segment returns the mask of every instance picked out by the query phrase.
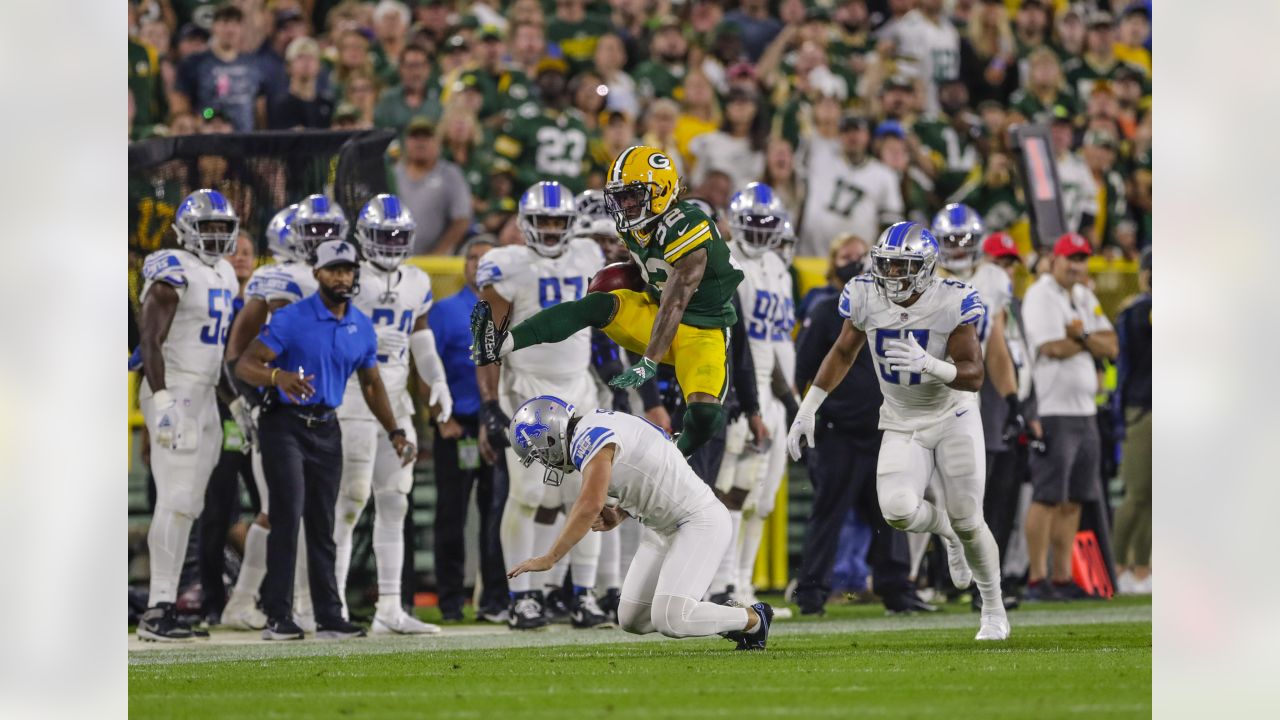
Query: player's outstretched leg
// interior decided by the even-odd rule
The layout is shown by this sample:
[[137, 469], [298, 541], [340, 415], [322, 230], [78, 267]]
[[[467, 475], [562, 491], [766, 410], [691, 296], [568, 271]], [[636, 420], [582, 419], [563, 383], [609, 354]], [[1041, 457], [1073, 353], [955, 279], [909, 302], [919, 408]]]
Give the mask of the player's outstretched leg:
[[614, 315], [618, 300], [609, 293], [593, 292], [576, 301], [565, 302], [546, 308], [507, 331], [506, 318], [494, 319], [488, 302], [479, 301], [472, 312], [471, 327], [473, 342], [473, 358], [478, 365], [492, 364], [511, 352], [533, 345], [560, 342], [587, 327], [604, 327]]
[[705, 393], [691, 393], [683, 416], [683, 429], [676, 442], [677, 448], [687, 458], [715, 435], [724, 419], [723, 408], [718, 399]]

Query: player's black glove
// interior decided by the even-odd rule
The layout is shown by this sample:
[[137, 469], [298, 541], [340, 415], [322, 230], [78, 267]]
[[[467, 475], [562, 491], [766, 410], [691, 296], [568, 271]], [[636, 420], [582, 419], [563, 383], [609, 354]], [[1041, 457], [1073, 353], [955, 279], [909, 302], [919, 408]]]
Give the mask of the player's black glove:
[[485, 429], [489, 445], [496, 449], [508, 447], [510, 444], [507, 432], [511, 420], [503, 412], [498, 401], [492, 400], [483, 403], [480, 410], [480, 423]]
[[1016, 438], [1026, 431], [1027, 425], [1022, 411], [1021, 404], [1016, 393], [1011, 393], [1005, 397], [1008, 409], [1002, 436], [1003, 440], [1007, 442]]

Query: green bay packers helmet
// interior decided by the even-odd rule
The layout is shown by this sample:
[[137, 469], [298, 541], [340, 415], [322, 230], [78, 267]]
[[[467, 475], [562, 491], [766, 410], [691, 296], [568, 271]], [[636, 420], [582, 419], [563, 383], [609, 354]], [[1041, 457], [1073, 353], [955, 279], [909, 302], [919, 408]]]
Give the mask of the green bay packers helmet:
[[679, 192], [679, 177], [670, 158], [657, 148], [646, 146], [633, 146], [622, 152], [613, 162], [608, 170], [604, 192], [606, 208], [613, 218], [618, 232], [644, 228], [674, 204]]

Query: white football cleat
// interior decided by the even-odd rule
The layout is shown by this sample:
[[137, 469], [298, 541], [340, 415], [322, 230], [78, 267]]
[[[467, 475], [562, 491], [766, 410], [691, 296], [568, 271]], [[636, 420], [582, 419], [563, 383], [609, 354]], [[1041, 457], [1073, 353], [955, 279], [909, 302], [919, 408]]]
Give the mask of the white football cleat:
[[441, 632], [441, 628], [436, 625], [424, 622], [407, 613], [397, 605], [393, 610], [377, 613], [373, 621], [371, 631], [373, 635], [404, 634], [436, 634]]
[[263, 612], [257, 608], [252, 597], [245, 594], [243, 601], [239, 594], [233, 593], [223, 610], [222, 619], [222, 625], [226, 627], [243, 630], [263, 630], [267, 624], [267, 618]]
[[1002, 641], [1009, 638], [1011, 631], [1006, 613], [1001, 609], [997, 612], [989, 613], [984, 610], [981, 615], [981, 627], [974, 639], [980, 641]]
[[942, 536], [947, 553], [950, 576], [955, 587], [959, 590], [967, 589], [972, 582], [972, 572], [967, 563], [962, 545], [958, 538]]

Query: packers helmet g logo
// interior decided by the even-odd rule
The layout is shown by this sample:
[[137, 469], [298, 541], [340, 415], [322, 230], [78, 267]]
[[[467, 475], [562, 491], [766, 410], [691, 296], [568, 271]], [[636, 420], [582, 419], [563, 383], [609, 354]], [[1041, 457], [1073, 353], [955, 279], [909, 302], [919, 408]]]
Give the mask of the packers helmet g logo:
[[614, 218], [616, 228], [621, 232], [643, 228], [651, 223], [674, 203], [679, 187], [679, 178], [671, 158], [657, 148], [646, 146], [633, 146], [621, 152], [611, 165], [604, 190], [606, 208]]

